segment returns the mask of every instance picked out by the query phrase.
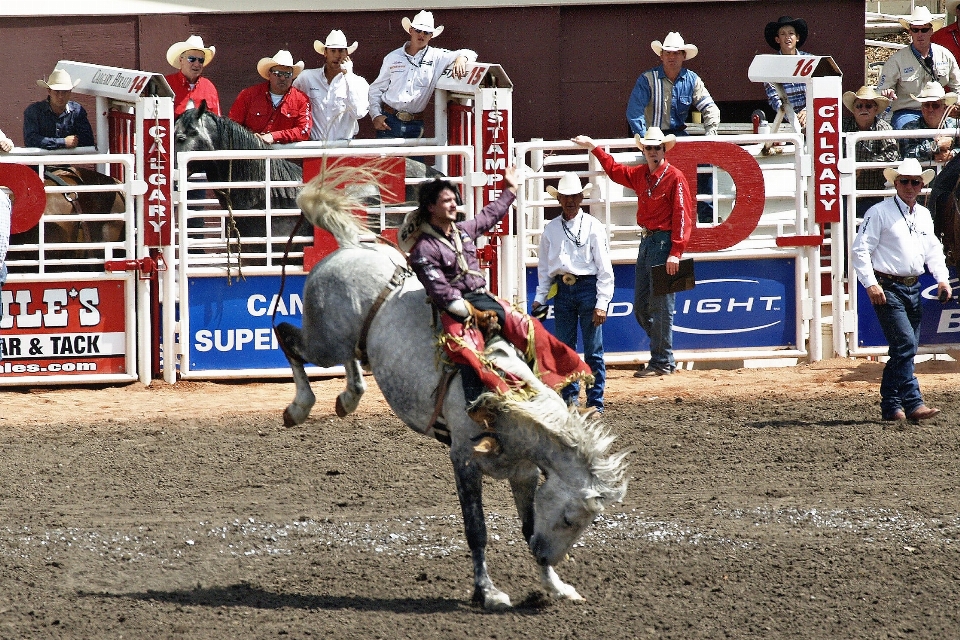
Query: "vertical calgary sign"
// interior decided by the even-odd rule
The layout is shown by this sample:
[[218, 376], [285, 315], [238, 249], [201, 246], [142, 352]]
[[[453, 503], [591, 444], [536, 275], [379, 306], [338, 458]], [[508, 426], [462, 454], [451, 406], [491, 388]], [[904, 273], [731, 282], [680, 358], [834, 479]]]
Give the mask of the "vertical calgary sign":
[[[172, 160], [171, 156], [172, 134], [172, 124], [169, 117], [163, 117], [158, 113], [158, 117], [144, 117], [143, 122], [143, 174], [147, 187], [143, 200], [144, 228], [144, 245], [156, 247], [173, 244], [173, 211], [171, 193]], [[153, 104], [155, 112], [159, 112], [161, 108], [161, 104]]]
[[840, 114], [838, 100], [834, 97], [818, 97], [814, 99], [813, 140], [813, 159], [815, 194], [815, 202], [814, 206], [815, 220], [819, 223], [841, 222], [840, 176], [838, 168], [840, 141]]

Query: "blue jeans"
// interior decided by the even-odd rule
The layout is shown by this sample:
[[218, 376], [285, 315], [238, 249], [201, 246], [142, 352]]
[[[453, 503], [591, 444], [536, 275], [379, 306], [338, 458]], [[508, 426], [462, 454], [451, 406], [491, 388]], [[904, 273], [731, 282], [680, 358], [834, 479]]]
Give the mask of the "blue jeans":
[[909, 415], [923, 404], [918, 381], [914, 374], [914, 359], [919, 343], [921, 312], [920, 287], [918, 283], [911, 286], [881, 278], [880, 282], [886, 297], [886, 304], [873, 306], [889, 346], [889, 359], [884, 368], [880, 390], [882, 416], [889, 417], [901, 407]]
[[383, 114], [386, 118], [386, 124], [390, 127], [389, 131], [376, 130], [375, 138], [410, 138], [414, 139], [422, 137], [424, 126], [424, 120], [414, 120], [407, 122], [400, 121], [394, 114], [388, 114], [384, 112]]
[[907, 123], [921, 119], [922, 113], [920, 110], [912, 109], [899, 109], [901, 110], [894, 111], [891, 116], [891, 127], [894, 129], [903, 129]]
[[671, 233], [667, 231], [659, 231], [646, 238], [640, 243], [636, 265], [635, 284], [634, 314], [638, 322], [650, 339], [650, 359], [648, 366], [667, 372], [673, 372], [676, 366], [672, 348], [672, 325], [675, 308], [675, 294], [653, 295], [651, 267], [665, 264], [672, 246]]
[[[605, 366], [602, 333], [602, 326], [593, 326], [593, 315], [597, 300], [596, 289], [596, 276], [578, 276], [575, 284], [567, 285], [557, 280], [558, 289], [554, 301], [555, 331], [557, 338], [576, 351], [578, 322], [582, 336], [585, 361], [595, 378], [594, 384], [586, 389], [587, 406], [603, 409], [603, 392], [605, 384]], [[578, 382], [573, 382], [562, 390], [562, 397], [569, 404], [576, 402], [579, 396], [580, 386]]]

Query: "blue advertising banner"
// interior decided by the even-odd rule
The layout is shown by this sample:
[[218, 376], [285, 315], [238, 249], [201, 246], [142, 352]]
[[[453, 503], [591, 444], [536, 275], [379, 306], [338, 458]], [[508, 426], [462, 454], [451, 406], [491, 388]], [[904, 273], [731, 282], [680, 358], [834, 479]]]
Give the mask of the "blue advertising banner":
[[272, 317], [275, 305], [277, 309], [277, 323], [286, 321], [299, 326], [302, 320], [302, 297], [305, 275], [287, 275], [282, 297], [278, 297], [280, 286], [280, 276], [249, 276], [228, 286], [224, 277], [189, 278], [189, 335], [180, 338], [189, 341], [187, 355], [191, 371], [284, 368], [290, 367], [272, 331]]
[[[937, 298], [937, 284], [932, 275], [924, 273], [920, 278], [922, 309], [920, 332], [920, 345], [953, 344], [960, 342], [960, 305], [955, 297], [945, 304], [940, 304]], [[885, 338], [865, 289], [857, 281], [858, 345], [862, 347], [888, 346]], [[957, 276], [955, 267], [950, 267], [951, 282], [956, 287]], [[953, 295], [958, 295], [955, 288]]]
[[[772, 258], [716, 261], [698, 260], [695, 264], [696, 285], [694, 289], [677, 294], [674, 324], [674, 350], [795, 347], [796, 334], [795, 265], [794, 258]], [[649, 340], [633, 316], [635, 269], [634, 264], [615, 264], [615, 292], [603, 331], [605, 353], [649, 351]], [[528, 297], [532, 303], [537, 284], [537, 272], [534, 266], [527, 269]], [[553, 331], [553, 310], [551, 305], [544, 325]]]

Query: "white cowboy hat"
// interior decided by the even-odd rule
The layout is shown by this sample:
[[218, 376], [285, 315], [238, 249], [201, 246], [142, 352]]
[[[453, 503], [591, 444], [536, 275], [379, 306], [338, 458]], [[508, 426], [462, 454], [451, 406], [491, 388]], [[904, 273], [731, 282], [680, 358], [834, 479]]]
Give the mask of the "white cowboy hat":
[[945, 92], [943, 87], [937, 82], [932, 81], [926, 83], [918, 95], [910, 94], [912, 99], [922, 103], [926, 102], [943, 101], [946, 106], [954, 105], [958, 99], [957, 93], [951, 92]]
[[908, 29], [912, 26], [921, 26], [927, 24], [931, 25], [934, 32], [940, 29], [944, 23], [943, 19], [934, 19], [929, 10], [926, 6], [915, 6], [912, 13], [906, 18], [899, 18], [898, 21], [904, 29]]
[[325, 43], [315, 39], [314, 46], [315, 50], [323, 56], [326, 48], [342, 49], [346, 49], [348, 55], [352, 54], [358, 47], [358, 43], [355, 41], [348, 47], [346, 37], [343, 31], [339, 30], [332, 30], [327, 37]]
[[561, 195], [571, 195], [582, 194], [587, 197], [593, 185], [589, 182], [585, 185], [581, 185], [581, 179], [573, 172], [564, 172], [561, 177], [557, 187], [547, 186], [546, 190], [551, 196], [559, 201]]
[[883, 175], [889, 183], [894, 184], [898, 177], [903, 176], [914, 177], [920, 177], [924, 185], [927, 185], [933, 178], [936, 172], [932, 169], [923, 170], [919, 162], [916, 158], [907, 158], [900, 163], [896, 168], [884, 168]]
[[304, 68], [304, 64], [302, 60], [294, 64], [292, 56], [288, 50], [279, 50], [273, 57], [263, 58], [257, 63], [257, 69], [260, 76], [269, 80], [270, 71], [272, 67], [277, 66], [288, 67], [292, 69], [293, 77], [296, 78]]
[[657, 127], [648, 127], [644, 138], [642, 138], [639, 134], [635, 134], [635, 141], [638, 147], [642, 150], [644, 146], [648, 146], [663, 145], [667, 152], [676, 144], [676, 136], [672, 134], [664, 136], [661, 129]]
[[57, 91], [72, 91], [81, 81], [78, 79], [73, 81], [67, 71], [60, 69], [55, 69], [46, 81], [42, 80], [35, 81], [39, 87]]
[[408, 18], [404, 17], [401, 22], [403, 28], [408, 34], [412, 28], [432, 33], [434, 38], [442, 33], [444, 26], [435, 27], [434, 18], [432, 12], [422, 10], [414, 17], [412, 21]]
[[694, 44], [685, 44], [681, 35], [677, 32], [669, 32], [662, 43], [658, 40], [652, 41], [651, 47], [658, 57], [664, 51], [686, 51], [686, 60], [692, 59], [698, 54], [698, 49]]
[[845, 107], [852, 112], [854, 103], [858, 100], [868, 100], [876, 102], [878, 106], [878, 112], [884, 112], [891, 101], [889, 99], [876, 92], [875, 88], [871, 86], [861, 86], [856, 92], [848, 91], [843, 94], [842, 101]]
[[168, 63], [175, 68], [179, 69], [181, 66], [179, 60], [182, 54], [187, 51], [194, 50], [204, 51], [204, 61], [203, 66], [207, 66], [212, 60], [215, 54], [215, 46], [205, 47], [201, 36], [197, 35], [191, 35], [186, 41], [178, 42], [170, 46], [166, 55]]

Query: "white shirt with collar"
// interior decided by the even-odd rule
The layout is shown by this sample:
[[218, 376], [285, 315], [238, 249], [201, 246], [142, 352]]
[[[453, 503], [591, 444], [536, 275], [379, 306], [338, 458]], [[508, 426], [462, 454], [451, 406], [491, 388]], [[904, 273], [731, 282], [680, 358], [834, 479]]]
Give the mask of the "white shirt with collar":
[[605, 227], [599, 220], [581, 210], [571, 221], [565, 221], [561, 215], [547, 223], [541, 235], [538, 253], [538, 284], [535, 301], [546, 305], [547, 296], [554, 279], [561, 273], [570, 273], [576, 275], [597, 275], [597, 300], [595, 308], [606, 311], [614, 295], [614, 275], [607, 244]]
[[382, 115], [382, 103], [384, 102], [394, 109], [411, 113], [419, 113], [425, 110], [443, 73], [458, 57], [463, 56], [471, 62], [475, 62], [477, 58], [476, 52], [466, 49], [451, 51], [429, 45], [413, 56], [406, 54], [405, 45], [387, 54], [384, 59], [379, 75], [369, 88], [369, 112], [372, 118]]
[[948, 282], [949, 276], [942, 247], [935, 234], [930, 211], [917, 203], [911, 211], [899, 195], [886, 199], [870, 208], [865, 214], [853, 244], [853, 265], [860, 283], [866, 288], [878, 284], [874, 270], [896, 276], [908, 277], [923, 274], [925, 264], [937, 282]]
[[368, 112], [368, 97], [369, 85], [365, 79], [351, 72], [336, 74], [332, 81], [328, 82], [323, 68], [304, 70], [294, 82], [294, 86], [305, 93], [310, 100], [313, 122], [310, 134], [310, 140], [328, 141], [353, 139], [359, 130], [358, 120], [366, 116]]

